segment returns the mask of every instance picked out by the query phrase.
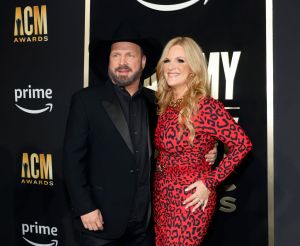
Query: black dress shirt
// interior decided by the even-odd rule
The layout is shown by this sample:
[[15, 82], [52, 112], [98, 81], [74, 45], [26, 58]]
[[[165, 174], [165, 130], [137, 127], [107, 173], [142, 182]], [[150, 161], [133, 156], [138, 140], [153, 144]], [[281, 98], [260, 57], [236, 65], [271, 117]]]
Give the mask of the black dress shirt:
[[150, 201], [150, 188], [148, 194], [144, 194], [146, 190], [142, 188], [146, 186], [150, 187], [149, 169], [150, 167], [149, 158], [148, 139], [149, 129], [147, 108], [145, 100], [141, 92], [141, 87], [132, 97], [125, 88], [115, 85], [114, 87], [120, 103], [121, 107], [126, 119], [128, 125], [133, 146], [135, 153], [136, 165], [135, 170], [137, 173], [137, 184], [135, 198], [132, 208], [131, 219], [130, 217], [129, 221], [142, 221], [146, 218], [149, 207]]

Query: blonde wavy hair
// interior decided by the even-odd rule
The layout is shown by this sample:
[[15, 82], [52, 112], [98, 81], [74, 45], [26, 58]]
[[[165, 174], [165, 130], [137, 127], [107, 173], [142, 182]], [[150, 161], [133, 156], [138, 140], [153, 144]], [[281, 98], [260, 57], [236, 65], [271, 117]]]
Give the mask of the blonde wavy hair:
[[196, 42], [192, 38], [186, 37], [177, 37], [170, 40], [165, 47], [158, 63], [156, 72], [158, 80], [158, 88], [156, 92], [156, 95], [158, 107], [158, 115], [164, 114], [172, 98], [172, 88], [168, 85], [164, 76], [163, 65], [171, 47], [178, 45], [183, 48], [185, 55], [185, 59], [193, 73], [187, 78], [187, 90], [184, 95], [179, 114], [178, 121], [181, 128], [179, 136], [181, 136], [183, 129], [187, 128], [190, 134], [189, 138], [190, 144], [192, 144], [195, 136], [195, 132], [194, 125], [191, 119], [191, 117], [197, 113], [197, 105], [200, 99], [210, 94], [210, 87], [206, 60], [202, 50]]

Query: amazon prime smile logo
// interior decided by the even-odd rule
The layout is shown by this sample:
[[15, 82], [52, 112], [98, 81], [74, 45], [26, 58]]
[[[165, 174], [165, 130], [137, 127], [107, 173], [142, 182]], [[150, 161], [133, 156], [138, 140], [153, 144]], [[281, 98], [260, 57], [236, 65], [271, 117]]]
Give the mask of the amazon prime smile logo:
[[[53, 104], [48, 102], [42, 104], [41, 106], [40, 100], [44, 99], [48, 100], [52, 99], [52, 90], [50, 89], [42, 89], [32, 88], [31, 85], [28, 85], [28, 88], [24, 89], [14, 89], [15, 104], [17, 108], [26, 113], [33, 114], [39, 114], [43, 113], [47, 111], [51, 112], [53, 108]], [[24, 101], [25, 98], [27, 103], [30, 102], [30, 105], [25, 106], [23, 105]], [[34, 103], [34, 105], [31, 104], [33, 104], [33, 100], [37, 101], [38, 100], [39, 102], [37, 107]], [[21, 103], [20, 101], [21, 99], [22, 101]], [[36, 108], [31, 108], [34, 107]], [[21, 105], [22, 102], [22, 106]]]
[[[151, 9], [159, 11], [175, 11], [183, 9], [193, 5], [201, 0], [190, 0], [181, 3], [171, 4], [157, 4], [142, 0], [137, 0], [139, 3]], [[202, 0], [203, 1], [203, 5], [205, 5], [207, 4], [209, 0]]]
[[35, 246], [56, 246], [58, 245], [57, 234], [58, 231], [57, 227], [52, 227], [43, 225], [39, 225], [37, 221], [33, 224], [22, 224], [22, 238], [29, 244]]

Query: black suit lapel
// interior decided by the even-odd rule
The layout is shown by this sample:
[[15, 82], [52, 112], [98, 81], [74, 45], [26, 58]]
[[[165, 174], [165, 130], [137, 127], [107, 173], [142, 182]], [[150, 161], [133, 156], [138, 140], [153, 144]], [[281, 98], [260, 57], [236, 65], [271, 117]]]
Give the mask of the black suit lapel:
[[[124, 115], [120, 104], [117, 98], [117, 96], [113, 91], [113, 89], [111, 85], [106, 85], [105, 87], [107, 92], [106, 97], [107, 99], [102, 99], [102, 104], [107, 113], [120, 134], [131, 152], [134, 153], [133, 146], [131, 139], [128, 125]], [[109, 80], [107, 83], [111, 83]]]

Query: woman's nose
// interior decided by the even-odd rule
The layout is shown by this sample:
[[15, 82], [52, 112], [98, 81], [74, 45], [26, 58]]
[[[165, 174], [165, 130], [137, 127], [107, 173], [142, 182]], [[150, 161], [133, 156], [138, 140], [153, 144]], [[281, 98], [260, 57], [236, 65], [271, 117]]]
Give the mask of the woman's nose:
[[168, 71], [169, 70], [173, 70], [175, 67], [173, 62], [171, 61], [170, 61], [167, 66]]

